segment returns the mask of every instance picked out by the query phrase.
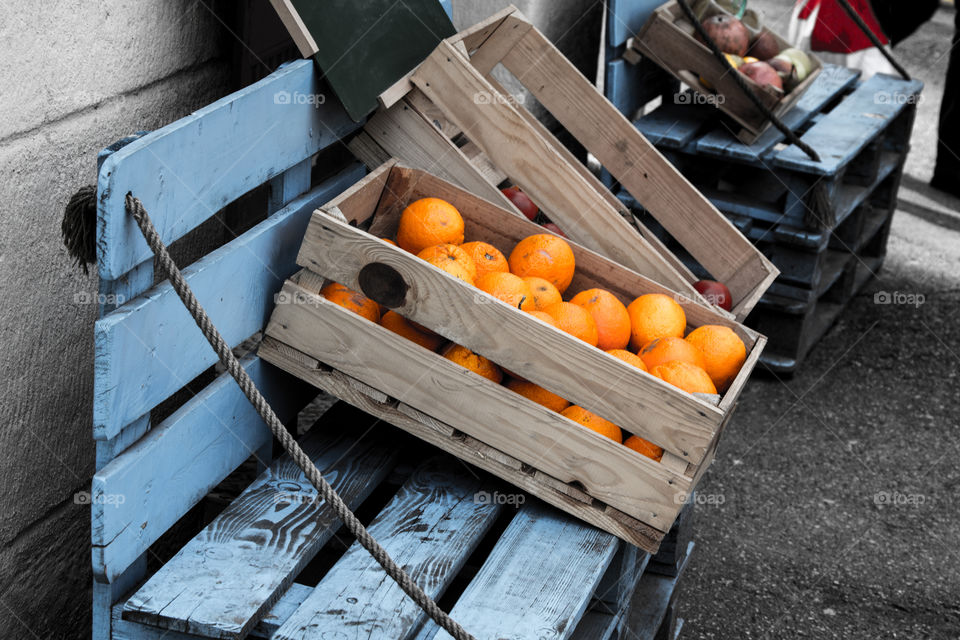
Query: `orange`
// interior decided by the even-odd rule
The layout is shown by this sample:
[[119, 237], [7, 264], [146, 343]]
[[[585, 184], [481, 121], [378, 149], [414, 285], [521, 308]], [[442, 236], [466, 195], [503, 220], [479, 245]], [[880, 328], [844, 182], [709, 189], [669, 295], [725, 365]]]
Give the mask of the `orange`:
[[656, 339], [645, 345], [639, 355], [649, 369], [673, 361], [682, 361], [706, 369], [706, 362], [700, 350], [692, 344], [681, 338], [669, 336]]
[[629, 304], [627, 308], [631, 324], [631, 336], [630, 345], [636, 352], [650, 342], [658, 338], [671, 336], [682, 338], [686, 325], [685, 314], [682, 307], [669, 296], [662, 294], [647, 294], [639, 297]]
[[480, 289], [516, 308], [526, 311], [535, 311], [533, 294], [528, 284], [517, 276], [510, 273], [500, 272], [492, 272], [484, 275], [476, 281], [476, 286]]
[[562, 301], [562, 296], [558, 289], [551, 283], [545, 279], [533, 276], [521, 278], [530, 286], [533, 293], [536, 311], [541, 311], [551, 305]]
[[598, 332], [596, 324], [589, 312], [577, 305], [567, 302], [560, 302], [547, 307], [544, 311], [556, 321], [558, 328], [594, 346], [598, 345]]
[[744, 343], [734, 331], [728, 327], [717, 325], [704, 325], [695, 329], [687, 336], [686, 340], [702, 352], [706, 364], [705, 369], [718, 389], [724, 392], [736, 376], [746, 359], [746, 349]]
[[513, 249], [508, 259], [511, 272], [521, 277], [532, 276], [540, 277], [552, 283], [562, 294], [570, 284], [573, 278], [575, 267], [575, 260], [573, 252], [569, 244], [561, 238], [551, 234], [535, 234], [522, 239]]
[[396, 243], [402, 248], [416, 255], [425, 248], [439, 244], [462, 244], [464, 240], [464, 221], [458, 210], [451, 204], [439, 198], [423, 198], [410, 203], [403, 211], [400, 218]]
[[426, 261], [433, 265], [445, 270], [447, 263], [453, 262], [464, 268], [470, 276], [470, 283], [476, 279], [477, 269], [473, 258], [465, 251], [461, 247], [454, 244], [438, 244], [424, 249], [417, 254], [417, 257]]
[[647, 440], [635, 435], [631, 435], [622, 443], [626, 446], [658, 462], [662, 459], [663, 449]]
[[553, 393], [531, 382], [523, 380], [511, 379], [506, 385], [507, 388], [555, 412], [561, 412], [571, 404], [568, 401]]
[[473, 259], [475, 265], [478, 278], [490, 272], [509, 272], [509, 265], [505, 256], [495, 247], [485, 242], [477, 241], [462, 244], [460, 247]]
[[558, 324], [554, 318], [548, 314], [542, 311], [536, 310], [528, 312], [530, 315], [535, 317], [551, 325], [551, 326], [559, 328]]
[[397, 313], [391, 310], [384, 313], [380, 321], [381, 325], [391, 331], [434, 352], [444, 342], [443, 338], [432, 332], [427, 333], [417, 328], [420, 325], [416, 325]]
[[572, 405], [561, 412], [562, 415], [598, 433], [614, 440], [619, 443], [622, 442], [622, 434], [621, 430], [618, 426], [607, 420], [596, 415], [577, 405]]
[[638, 356], [629, 351], [622, 349], [612, 349], [605, 352], [618, 358], [625, 362], [641, 369], [646, 372], [648, 369], [643, 360]]
[[396, 246], [397, 246], [396, 242], [388, 238], [379, 238], [383, 241], [391, 245]]
[[581, 292], [571, 298], [570, 302], [586, 309], [592, 316], [596, 324], [598, 332], [598, 347], [605, 350], [616, 349], [624, 349], [628, 344], [631, 334], [631, 326], [630, 317], [625, 306], [611, 292], [597, 288], [593, 288]]
[[495, 364], [486, 358], [475, 353], [461, 345], [453, 344], [443, 352], [443, 357], [492, 381], [499, 384], [502, 380], [503, 375], [501, 369]]
[[341, 284], [334, 282], [330, 282], [321, 289], [320, 294], [328, 300], [360, 315], [373, 322], [380, 322], [380, 307], [377, 303], [358, 292], [350, 289]]
[[682, 361], [673, 361], [652, 368], [650, 372], [657, 377], [685, 391], [692, 393], [699, 393], [716, 394], [717, 390], [710, 377], [704, 369]]

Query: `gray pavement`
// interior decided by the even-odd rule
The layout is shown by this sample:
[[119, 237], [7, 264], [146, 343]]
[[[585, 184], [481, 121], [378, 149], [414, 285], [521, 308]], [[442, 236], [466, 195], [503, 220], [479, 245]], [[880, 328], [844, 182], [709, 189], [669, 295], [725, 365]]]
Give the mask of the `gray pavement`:
[[[896, 55], [925, 84], [884, 268], [851, 305], [792, 379], [756, 375], [746, 391], [714, 464], [702, 483], [701, 493], [714, 499], [696, 507], [697, 544], [680, 598], [680, 613], [687, 620], [682, 638], [960, 638], [960, 513], [957, 496], [960, 485], [960, 375], [960, 201], [927, 187], [933, 168], [938, 112], [952, 30], [953, 8], [943, 7], [933, 21], [897, 48]], [[755, 0], [750, 6], [764, 9], [769, 23], [785, 32], [791, 0]], [[874, 294], [881, 291], [923, 295], [923, 305], [874, 304]]]

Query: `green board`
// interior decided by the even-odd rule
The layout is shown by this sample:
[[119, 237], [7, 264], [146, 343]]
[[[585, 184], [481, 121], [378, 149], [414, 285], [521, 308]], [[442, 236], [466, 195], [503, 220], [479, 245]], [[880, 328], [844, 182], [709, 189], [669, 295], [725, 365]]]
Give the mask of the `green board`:
[[292, 4], [316, 44], [315, 59], [328, 82], [354, 120], [360, 121], [377, 107], [377, 97], [423, 61], [441, 40], [455, 34], [454, 26], [438, 0], [292, 0]]

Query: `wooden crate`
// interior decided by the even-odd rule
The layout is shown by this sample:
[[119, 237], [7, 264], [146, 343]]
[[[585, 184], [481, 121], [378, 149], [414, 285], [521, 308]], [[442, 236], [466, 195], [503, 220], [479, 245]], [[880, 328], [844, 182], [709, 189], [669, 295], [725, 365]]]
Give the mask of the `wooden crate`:
[[[658, 292], [674, 297], [684, 307], [690, 327], [716, 323], [733, 328], [748, 348], [747, 361], [724, 396], [694, 397], [523, 313], [382, 240], [393, 236], [402, 209], [420, 197], [440, 197], [454, 204], [465, 218], [467, 239], [487, 241], [506, 253], [525, 236], [543, 232], [542, 228], [430, 174], [388, 162], [314, 214], [296, 262], [306, 270], [286, 282], [260, 350], [261, 357], [295, 375], [512, 482], [543, 499], [642, 548], [653, 551], [672, 524], [686, 497], [711, 461], [720, 433], [767, 339], [733, 320], [573, 242], [577, 271], [569, 292], [602, 286], [627, 302], [644, 293]], [[337, 281], [554, 392], [665, 448], [664, 458], [659, 464], [540, 406], [318, 296], [324, 277]]]
[[[702, 94], [723, 96], [723, 100], [714, 102], [718, 108], [744, 128], [737, 136], [748, 145], [756, 140], [771, 124], [736, 84], [729, 66], [720, 63], [707, 46], [694, 39], [694, 29], [675, 0], [671, 1], [656, 9], [629, 46], [654, 61], [677, 78]], [[759, 98], [777, 117], [783, 116], [797, 103], [807, 89], [812, 85], [822, 69], [822, 63], [813, 55], [809, 54], [813, 67], [809, 75], [789, 93], [764, 85], [760, 85], [743, 76]], [[792, 46], [774, 32], [765, 28], [777, 41], [782, 49]], [[704, 19], [724, 11], [718, 7], [713, 7], [704, 14]], [[708, 83], [709, 87], [702, 82], [701, 77]]]
[[560, 228], [575, 241], [696, 300], [702, 300], [691, 285], [697, 278], [569, 151], [515, 98], [489, 74], [499, 65], [515, 77], [573, 138], [594, 155], [618, 182], [678, 240], [711, 277], [725, 283], [732, 291], [734, 317], [743, 320], [776, 276], [776, 268], [636, 130], [634, 126], [527, 20], [511, 7], [445, 41], [408, 77], [380, 96], [384, 105], [350, 146], [371, 169], [391, 157], [459, 185], [496, 204], [514, 209], [496, 187], [505, 179], [520, 186]]

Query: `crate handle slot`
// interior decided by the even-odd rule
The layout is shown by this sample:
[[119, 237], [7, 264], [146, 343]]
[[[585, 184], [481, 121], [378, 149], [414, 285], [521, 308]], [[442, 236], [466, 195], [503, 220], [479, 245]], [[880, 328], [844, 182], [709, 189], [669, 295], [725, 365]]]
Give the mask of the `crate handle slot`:
[[389, 308], [396, 308], [404, 305], [409, 287], [401, 274], [394, 268], [384, 263], [372, 262], [361, 268], [358, 275], [359, 286], [363, 294], [377, 303]]

